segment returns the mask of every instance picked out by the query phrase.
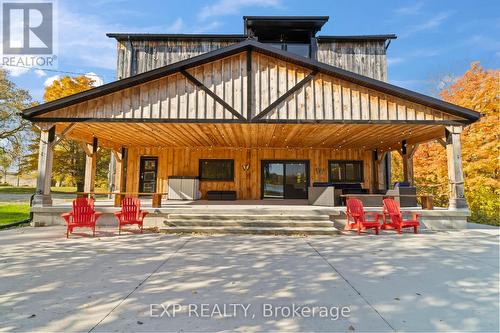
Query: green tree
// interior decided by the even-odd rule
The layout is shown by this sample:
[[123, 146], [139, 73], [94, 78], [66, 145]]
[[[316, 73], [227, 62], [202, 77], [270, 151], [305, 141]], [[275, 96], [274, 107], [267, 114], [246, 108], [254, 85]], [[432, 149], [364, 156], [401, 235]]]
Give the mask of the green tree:
[[24, 109], [34, 105], [30, 95], [26, 90], [18, 88], [9, 78], [6, 71], [0, 67], [0, 149], [8, 154], [13, 155], [18, 154], [20, 147], [22, 147], [23, 138], [26, 131], [29, 130], [29, 123], [17, 115]]

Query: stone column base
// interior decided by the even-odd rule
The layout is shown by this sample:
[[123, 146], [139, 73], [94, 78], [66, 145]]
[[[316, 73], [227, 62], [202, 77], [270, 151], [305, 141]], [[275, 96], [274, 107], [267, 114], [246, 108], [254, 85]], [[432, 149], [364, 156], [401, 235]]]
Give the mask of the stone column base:
[[468, 206], [465, 198], [452, 198], [450, 199], [449, 200], [449, 208], [447, 208], [451, 210], [462, 209], [468, 209]]
[[36, 194], [33, 199], [32, 203], [32, 207], [45, 207], [52, 206], [52, 204], [53, 202], [50, 194], [46, 195], [42, 194]]

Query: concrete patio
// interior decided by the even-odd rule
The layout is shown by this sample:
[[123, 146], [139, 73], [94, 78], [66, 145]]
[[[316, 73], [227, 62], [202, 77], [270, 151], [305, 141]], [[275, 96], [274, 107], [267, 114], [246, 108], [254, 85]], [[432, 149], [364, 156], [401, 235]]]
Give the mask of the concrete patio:
[[[480, 229], [396, 235], [389, 231], [379, 236], [363, 235], [296, 237], [253, 236], [180, 236], [151, 233], [117, 235], [115, 229], [100, 228], [96, 239], [75, 235], [66, 240], [62, 226], [40, 228], [23, 228], [0, 232], [0, 331], [79, 331], [84, 332], [119, 331], [218, 331], [225, 330], [256, 331], [284, 330], [291, 331], [499, 331], [499, 229]], [[263, 317], [262, 304], [313, 307], [349, 307], [351, 313], [337, 319], [276, 316]], [[200, 318], [188, 313], [189, 304], [199, 305], [208, 303], [211, 311], [215, 305], [250, 304], [247, 317], [241, 310], [235, 317]], [[183, 308], [173, 317], [150, 317], [150, 304], [180, 304]]]

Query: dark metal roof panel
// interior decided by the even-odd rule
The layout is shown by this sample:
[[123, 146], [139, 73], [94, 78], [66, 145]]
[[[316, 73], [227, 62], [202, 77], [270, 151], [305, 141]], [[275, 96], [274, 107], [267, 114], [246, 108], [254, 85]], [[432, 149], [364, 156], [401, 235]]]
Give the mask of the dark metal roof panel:
[[340, 36], [318, 36], [317, 39], [319, 43], [323, 42], [342, 41], [368, 41], [372, 40], [379, 41], [385, 41], [391, 39], [397, 39], [397, 36], [394, 34], [383, 34], [379, 35], [362, 35]]
[[238, 34], [162, 34], [140, 33], [107, 33], [106, 36], [110, 38], [114, 38], [118, 40], [226, 40], [243, 41], [248, 37], [246, 35]]
[[410, 101], [431, 107], [456, 116], [464, 118], [473, 123], [480, 118], [480, 113], [444, 101], [384, 82], [380, 81], [314, 60], [293, 54], [256, 41], [251, 38], [242, 42], [232, 45], [166, 66], [113, 82], [79, 93], [26, 109], [22, 114], [23, 118], [28, 119], [32, 117], [93, 98], [101, 96], [162, 77], [192, 67], [247, 50], [253, 50], [330, 75], [379, 91], [399, 97]]

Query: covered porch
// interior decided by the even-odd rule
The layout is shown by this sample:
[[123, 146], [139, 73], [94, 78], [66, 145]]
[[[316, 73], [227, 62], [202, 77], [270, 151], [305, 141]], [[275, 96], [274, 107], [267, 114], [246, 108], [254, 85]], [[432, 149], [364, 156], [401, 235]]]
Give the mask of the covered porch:
[[[385, 194], [392, 186], [390, 175], [390, 154], [402, 154], [405, 183], [413, 184], [413, 154], [421, 143], [436, 140], [446, 148], [450, 189], [448, 210], [467, 215], [461, 158], [460, 134], [463, 127], [480, 118], [476, 112], [379, 81], [272, 48], [252, 40], [244, 42], [35, 107], [25, 111], [23, 117], [35, 123], [41, 130], [37, 194], [34, 201], [34, 209], [53, 209], [50, 191], [53, 147], [64, 138], [80, 141], [87, 156], [85, 175], [85, 193], [94, 193], [97, 152], [100, 146], [113, 150], [111, 186], [115, 195], [139, 195], [145, 193], [155, 193], [170, 201], [168, 195], [173, 179], [185, 177], [197, 178], [191, 199], [208, 199], [212, 192], [230, 192], [236, 200], [259, 200], [268, 198], [307, 199], [309, 188], [326, 183], [334, 186], [355, 187], [359, 194]], [[311, 209], [338, 209], [333, 207]]]

